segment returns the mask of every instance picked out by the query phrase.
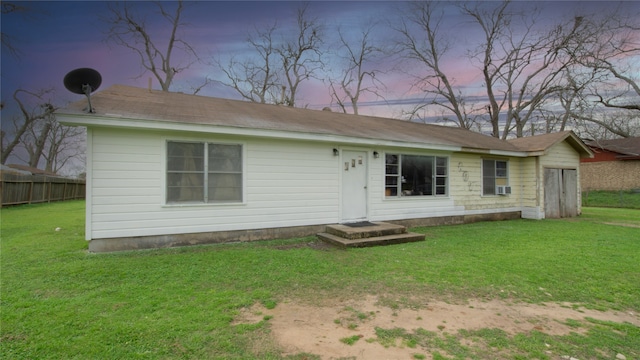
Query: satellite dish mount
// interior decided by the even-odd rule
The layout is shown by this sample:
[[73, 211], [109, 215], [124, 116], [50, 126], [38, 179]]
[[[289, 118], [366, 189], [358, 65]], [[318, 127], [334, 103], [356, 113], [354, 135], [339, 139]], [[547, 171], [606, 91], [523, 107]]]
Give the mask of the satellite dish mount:
[[77, 94], [83, 94], [87, 97], [88, 103], [88, 108], [85, 110], [90, 113], [94, 113], [95, 112], [91, 104], [90, 94], [98, 89], [101, 84], [102, 79], [100, 74], [96, 70], [89, 68], [80, 68], [70, 71], [64, 78], [64, 85], [67, 90]]

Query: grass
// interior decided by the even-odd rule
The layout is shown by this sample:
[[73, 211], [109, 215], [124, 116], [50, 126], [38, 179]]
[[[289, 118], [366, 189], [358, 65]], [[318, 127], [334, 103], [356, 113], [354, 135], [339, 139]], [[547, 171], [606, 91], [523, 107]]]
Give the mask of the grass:
[[582, 193], [582, 200], [583, 206], [596, 207], [608, 207], [621, 208], [640, 209], [640, 191], [636, 190], [635, 191], [626, 190], [622, 191], [587, 191]]
[[[422, 296], [460, 302], [470, 298], [505, 298], [527, 302], [571, 302], [592, 308], [640, 311], [640, 214], [637, 210], [586, 208], [578, 219], [534, 221], [521, 220], [411, 229], [426, 234], [428, 241], [384, 247], [321, 251], [304, 245], [314, 238], [293, 239], [244, 244], [217, 245], [89, 255], [84, 237], [84, 201], [65, 202], [5, 208], [1, 209], [2, 239], [0, 250], [1, 304], [0, 357], [16, 359], [86, 359], [109, 358], [173, 359], [186, 358], [217, 359], [282, 359], [282, 353], [269, 334], [269, 319], [250, 325], [232, 325], [232, 321], [241, 309], [258, 302], [271, 309], [284, 299], [312, 300], [329, 296], [356, 297], [368, 294], [384, 295], [389, 303], [412, 307], [411, 299]], [[386, 339], [398, 335], [408, 347], [431, 343], [434, 358], [482, 358], [482, 348], [469, 347], [462, 339], [474, 339], [510, 358], [545, 358], [545, 343], [578, 358], [612, 358], [617, 352], [626, 353], [627, 358], [640, 357], [640, 330], [632, 325], [593, 321], [583, 324], [586, 333], [555, 337], [538, 332], [509, 336], [496, 329], [456, 334], [420, 332], [414, 329], [380, 329]], [[353, 309], [346, 320], [355, 324], [370, 315]], [[288, 359], [318, 358], [311, 354], [298, 354]]]

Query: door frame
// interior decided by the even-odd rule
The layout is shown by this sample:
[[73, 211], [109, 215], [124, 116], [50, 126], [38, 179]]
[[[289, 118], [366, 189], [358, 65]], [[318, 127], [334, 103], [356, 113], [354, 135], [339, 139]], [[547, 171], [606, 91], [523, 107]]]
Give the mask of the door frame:
[[[363, 221], [367, 221], [369, 217], [369, 151], [361, 149], [341, 149], [340, 152], [340, 198], [340, 223], [350, 223]], [[362, 201], [358, 215], [346, 217], [345, 208], [345, 201], [347, 201], [347, 193], [352, 198], [356, 198]], [[354, 168], [362, 170], [362, 177], [358, 178], [359, 184], [346, 184], [347, 179], [345, 173], [352, 170]], [[363, 192], [359, 192], [360, 195], [354, 196], [356, 191], [360, 191], [360, 187], [362, 187]], [[360, 165], [360, 156], [362, 156], [362, 162]], [[352, 166], [352, 161], [355, 161], [355, 166]], [[349, 170], [344, 170], [347, 165]]]

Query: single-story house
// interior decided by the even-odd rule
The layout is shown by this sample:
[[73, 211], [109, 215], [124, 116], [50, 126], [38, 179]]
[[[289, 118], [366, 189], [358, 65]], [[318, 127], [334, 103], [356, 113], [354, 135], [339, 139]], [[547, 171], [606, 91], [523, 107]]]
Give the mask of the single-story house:
[[86, 234], [90, 251], [109, 251], [218, 242], [241, 241], [311, 235], [321, 231], [325, 225], [364, 221], [398, 222], [409, 226], [458, 223], [488, 219], [528, 218], [533, 219], [574, 216], [581, 212], [579, 161], [593, 155], [582, 141], [571, 131], [506, 141], [459, 128], [423, 124], [400, 120], [254, 103], [115, 85], [90, 97], [94, 112], [86, 113], [87, 100], [76, 102], [57, 112], [57, 117], [63, 124], [87, 127], [87, 175]]
[[604, 140], [590, 140], [585, 142], [594, 154], [593, 158], [585, 158], [581, 159], [580, 169], [582, 174], [581, 181], [581, 186], [584, 191], [593, 190], [621, 190], [640, 189], [640, 137], [625, 138]]

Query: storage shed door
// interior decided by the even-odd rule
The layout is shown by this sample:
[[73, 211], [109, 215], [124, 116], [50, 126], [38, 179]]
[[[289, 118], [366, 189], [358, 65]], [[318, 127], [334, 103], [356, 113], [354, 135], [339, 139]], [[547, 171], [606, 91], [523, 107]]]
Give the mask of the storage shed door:
[[547, 168], [544, 172], [544, 188], [545, 218], [561, 218], [577, 216], [578, 210], [578, 203], [577, 174], [577, 170], [569, 169], [559, 169]]

